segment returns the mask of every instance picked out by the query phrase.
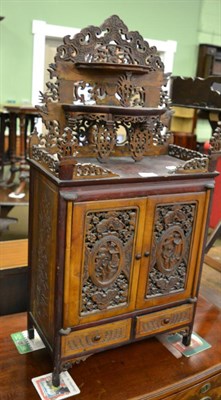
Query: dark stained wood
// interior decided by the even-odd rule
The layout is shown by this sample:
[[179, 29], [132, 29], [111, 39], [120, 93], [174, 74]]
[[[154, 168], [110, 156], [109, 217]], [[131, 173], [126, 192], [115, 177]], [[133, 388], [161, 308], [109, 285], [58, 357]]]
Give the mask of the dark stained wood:
[[221, 85], [221, 76], [211, 76], [204, 79], [200, 78], [185, 78], [177, 76], [172, 76], [172, 92], [171, 97], [172, 105], [181, 107], [201, 109], [208, 112], [215, 112], [220, 113], [221, 103], [221, 97], [219, 92], [213, 89], [213, 85], [216, 83]]
[[201, 44], [199, 45], [198, 56], [197, 67], [196, 76], [199, 77], [205, 78], [212, 75], [221, 75], [221, 47], [209, 44]]
[[5, 315], [15, 313], [19, 313], [27, 310], [28, 294], [27, 290], [28, 286], [28, 269], [25, 265], [25, 267], [14, 268], [0, 269], [0, 315]]
[[[174, 395], [176, 399], [188, 400], [195, 393], [194, 399], [201, 400], [204, 395], [199, 391], [210, 382], [212, 386], [211, 391], [207, 391], [204, 396], [209, 396], [212, 390], [215, 399], [219, 399], [221, 394], [221, 388], [215, 378], [221, 371], [221, 338], [219, 334], [221, 321], [221, 311], [201, 298], [198, 304], [194, 330], [212, 345], [211, 348], [190, 358], [183, 357], [177, 360], [156, 338], [149, 339], [89, 357], [86, 361], [72, 367], [69, 372], [82, 392], [73, 398], [84, 400], [100, 399], [105, 400], [139, 400], [143, 399], [150, 400], [169, 399]], [[22, 400], [38, 400], [39, 396], [31, 382], [32, 377], [39, 376], [50, 372], [52, 368], [50, 358], [45, 349], [24, 355], [18, 353], [10, 337], [11, 333], [26, 329], [26, 314], [18, 314], [0, 318], [0, 344], [1, 400], [11, 399]], [[182, 396], [181, 394], [184, 389], [186, 394]], [[195, 391], [198, 383], [200, 387]]]
[[174, 132], [174, 144], [175, 144], [182, 147], [194, 150], [196, 147], [197, 142], [196, 141], [196, 135], [192, 133], [178, 132]]

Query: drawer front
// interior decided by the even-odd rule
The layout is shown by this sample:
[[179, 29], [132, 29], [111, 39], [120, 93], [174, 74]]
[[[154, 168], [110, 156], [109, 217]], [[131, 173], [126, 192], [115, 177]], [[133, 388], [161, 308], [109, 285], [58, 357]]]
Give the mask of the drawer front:
[[130, 339], [131, 323], [131, 319], [111, 323], [96, 327], [89, 328], [82, 330], [73, 332], [66, 337], [62, 338], [62, 357], [78, 354], [83, 352], [92, 351], [99, 348], [111, 346], [119, 343], [119, 344], [127, 341]]
[[143, 316], [137, 317], [136, 334], [136, 338], [142, 337], [152, 333], [156, 334], [172, 328], [178, 327], [182, 325], [190, 323], [192, 319], [193, 315], [193, 305], [183, 305], [178, 307], [177, 307], [166, 310]]
[[190, 388], [174, 395], [168, 397], [167, 396], [165, 400], [220, 400], [221, 398], [221, 374], [218, 374], [205, 381], [193, 386]]

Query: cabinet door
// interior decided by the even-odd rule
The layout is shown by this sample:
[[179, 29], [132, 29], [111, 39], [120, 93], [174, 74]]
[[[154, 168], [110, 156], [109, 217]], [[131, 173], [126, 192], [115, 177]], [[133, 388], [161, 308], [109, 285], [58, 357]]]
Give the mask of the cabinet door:
[[67, 241], [65, 271], [65, 286], [64, 321], [66, 326], [84, 323], [98, 320], [133, 310], [135, 306], [137, 285], [139, 272], [146, 207], [146, 199], [118, 200], [82, 203], [69, 204], [68, 209], [67, 232]]
[[205, 193], [188, 194], [168, 196], [153, 196], [148, 198], [144, 236], [138, 294], [137, 299], [137, 307], [141, 308], [166, 304], [196, 296], [198, 277], [199, 273], [208, 205], [208, 195]]

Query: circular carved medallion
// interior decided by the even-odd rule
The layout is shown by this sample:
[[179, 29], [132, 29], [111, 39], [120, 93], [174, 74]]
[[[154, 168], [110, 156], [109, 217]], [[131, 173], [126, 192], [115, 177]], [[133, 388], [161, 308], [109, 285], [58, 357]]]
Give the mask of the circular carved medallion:
[[91, 260], [89, 261], [90, 267], [90, 275], [92, 280], [94, 284], [100, 287], [104, 287], [108, 286], [113, 283], [121, 272], [124, 258], [123, 247], [121, 240], [113, 235], [109, 235], [97, 241], [91, 253]]
[[179, 226], [171, 227], [164, 232], [157, 247], [156, 259], [157, 258], [156, 264], [159, 271], [165, 274], [169, 274], [179, 266], [183, 258], [185, 250], [185, 238], [184, 234], [182, 230]]

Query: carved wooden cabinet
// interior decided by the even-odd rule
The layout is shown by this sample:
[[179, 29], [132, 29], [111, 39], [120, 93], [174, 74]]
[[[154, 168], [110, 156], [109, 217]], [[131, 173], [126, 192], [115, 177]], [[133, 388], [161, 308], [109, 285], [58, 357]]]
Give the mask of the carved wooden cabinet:
[[[127, 28], [117, 16], [112, 16], [100, 28], [92, 26], [83, 30], [73, 38], [66, 37], [55, 58], [56, 63], [50, 66], [51, 77], [57, 81], [48, 83], [48, 92], [42, 96], [43, 106], [38, 108], [48, 131], [40, 135], [34, 130], [30, 144], [30, 212], [29, 263], [31, 267], [30, 288], [30, 306], [28, 316], [29, 337], [33, 337], [35, 326], [53, 357], [53, 383], [58, 386], [60, 371], [70, 367], [73, 362], [86, 359], [91, 354], [168, 331], [182, 332], [185, 345], [190, 341], [198, 292], [210, 202], [216, 174], [212, 169], [209, 157], [193, 151], [174, 146], [167, 125], [170, 114], [166, 93], [163, 88], [165, 81], [162, 64], [155, 49], [150, 47], [137, 32], [128, 32]], [[216, 145], [220, 145], [220, 130], [215, 138]]]

